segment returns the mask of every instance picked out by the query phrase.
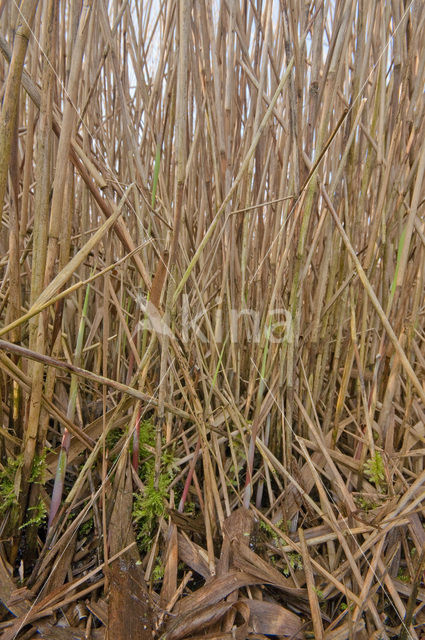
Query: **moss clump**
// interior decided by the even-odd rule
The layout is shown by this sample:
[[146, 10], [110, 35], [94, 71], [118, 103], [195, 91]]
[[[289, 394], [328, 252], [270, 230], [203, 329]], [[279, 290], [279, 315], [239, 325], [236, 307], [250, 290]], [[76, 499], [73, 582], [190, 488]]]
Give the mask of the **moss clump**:
[[17, 475], [23, 463], [23, 456], [21, 455], [13, 459], [8, 457], [6, 466], [1, 466], [0, 471], [0, 513], [5, 513], [12, 507], [18, 505], [18, 490], [15, 481]]
[[133, 515], [137, 530], [137, 538], [140, 550], [144, 552], [149, 551], [156, 529], [156, 521], [165, 514], [165, 500], [168, 495], [169, 486], [174, 474], [172, 469], [174, 457], [168, 450], [161, 455], [161, 470], [157, 487], [155, 487], [155, 464], [152, 452], [155, 442], [155, 426], [149, 421], [143, 421], [140, 426], [140, 457], [142, 461], [140, 467], [139, 475], [145, 486], [143, 493], [134, 494]]
[[385, 484], [385, 469], [382, 457], [380, 453], [376, 451], [374, 456], [367, 461], [364, 465], [364, 472], [371, 482], [373, 482], [379, 491]]
[[409, 583], [410, 581], [410, 577], [407, 572], [406, 572], [401, 568], [399, 568], [397, 576], [398, 579], [404, 583]]
[[295, 571], [303, 569], [303, 560], [301, 555], [295, 552], [291, 552], [287, 554], [288, 564], [283, 570], [284, 575], [287, 577], [291, 574], [291, 569]]
[[160, 582], [164, 576], [165, 570], [165, 568], [160, 558], [157, 558], [157, 560], [154, 568], [152, 572], [152, 578], [153, 582]]
[[355, 497], [355, 501], [356, 505], [366, 513], [370, 512], [371, 511], [380, 506], [380, 502], [367, 497], [368, 496], [360, 495]]
[[90, 517], [89, 519], [82, 524], [79, 528], [79, 536], [84, 537], [88, 535], [92, 530], [94, 526], [94, 522], [93, 517]]
[[46, 456], [49, 449], [45, 448], [41, 455], [36, 455], [34, 458], [30, 479], [30, 482], [41, 484], [44, 484], [44, 474], [46, 467]]
[[47, 518], [47, 510], [46, 506], [41, 498], [36, 505], [32, 507], [29, 507], [28, 512], [32, 515], [25, 523], [20, 526], [20, 529], [23, 529], [29, 526], [33, 526], [38, 529], [40, 527], [44, 525]]

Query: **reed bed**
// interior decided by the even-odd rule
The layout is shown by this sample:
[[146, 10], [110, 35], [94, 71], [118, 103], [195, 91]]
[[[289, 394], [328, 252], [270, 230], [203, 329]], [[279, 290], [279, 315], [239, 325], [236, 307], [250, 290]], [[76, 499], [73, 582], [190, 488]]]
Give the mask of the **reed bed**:
[[177, 0], [11, 0], [0, 3], [1, 96], [0, 133], [0, 314], [0, 601], [0, 628], [4, 638], [211, 638], [319, 638], [333, 640], [424, 636], [424, 606], [425, 300], [425, 4], [419, 0], [205, 1]]

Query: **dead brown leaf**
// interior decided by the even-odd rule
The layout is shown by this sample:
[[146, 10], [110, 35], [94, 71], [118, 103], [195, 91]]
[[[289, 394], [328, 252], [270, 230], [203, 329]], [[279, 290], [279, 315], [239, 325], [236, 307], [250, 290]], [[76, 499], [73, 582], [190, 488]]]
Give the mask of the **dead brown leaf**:
[[247, 634], [250, 611], [246, 604], [241, 602], [235, 603], [219, 603], [194, 610], [178, 617], [176, 621], [172, 624], [167, 632], [162, 636], [162, 640], [179, 640], [190, 635], [195, 631], [220, 621], [230, 609], [235, 609], [241, 616], [244, 622], [238, 628], [233, 630], [234, 634], [233, 637], [237, 640], [244, 640]]
[[243, 599], [239, 601], [242, 602], [250, 609], [250, 627], [254, 632], [271, 635], [290, 637], [296, 640], [304, 639], [304, 635], [301, 631], [302, 623], [298, 616], [276, 603], [265, 601], [247, 599]]
[[152, 609], [149, 595], [144, 582], [143, 572], [140, 566], [135, 563], [136, 562], [127, 555], [114, 561], [108, 570], [109, 583], [108, 632], [110, 640], [116, 639], [125, 640], [152, 640]]

